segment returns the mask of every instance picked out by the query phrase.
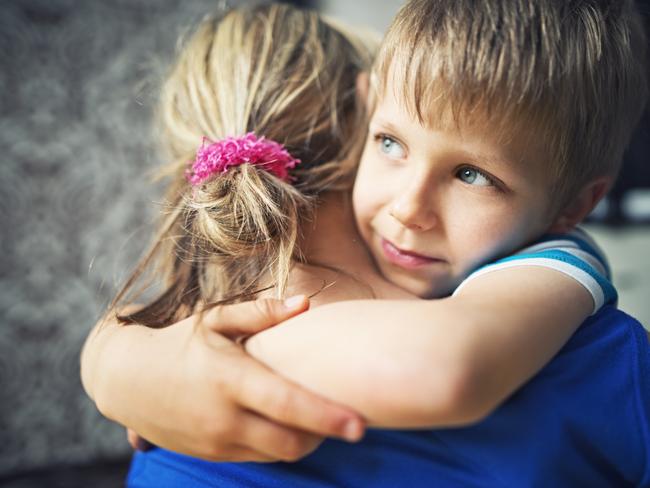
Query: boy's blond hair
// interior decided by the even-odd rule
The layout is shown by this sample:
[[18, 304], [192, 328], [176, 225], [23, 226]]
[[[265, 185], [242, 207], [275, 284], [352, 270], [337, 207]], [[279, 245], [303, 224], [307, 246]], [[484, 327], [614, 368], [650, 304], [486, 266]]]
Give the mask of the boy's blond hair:
[[647, 94], [646, 42], [640, 17], [631, 0], [411, 0], [404, 5], [392, 23], [378, 55], [374, 79], [380, 97], [390, 79], [397, 98], [427, 126], [439, 125], [447, 113], [457, 124], [480, 123], [507, 138], [523, 138], [548, 151], [548, 172], [552, 177], [558, 206], [562, 205], [586, 183], [601, 176], [616, 176], [621, 164], [624, 150], [645, 106]]
[[[183, 45], [163, 86], [160, 100], [158, 133], [170, 162], [160, 173], [172, 177], [168, 191], [169, 209], [151, 249], [114, 299], [111, 310], [122, 309], [135, 301], [145, 288], [144, 277], [150, 276], [153, 283], [163, 282], [162, 293], [134, 313], [117, 317], [124, 322], [162, 328], [214, 303], [247, 299], [264, 287], [275, 287], [279, 296], [284, 294], [292, 261], [301, 258], [299, 246], [300, 226], [310, 219], [317, 195], [324, 190], [349, 190], [366, 130], [364, 103], [356, 94], [357, 74], [370, 69], [374, 56], [374, 38], [358, 36], [315, 13], [282, 4], [237, 7], [218, 17], [206, 18]], [[204, 136], [213, 141], [250, 132], [278, 142], [302, 163], [292, 171], [293, 183], [284, 182], [258, 167], [242, 164], [192, 189], [184, 175]]]

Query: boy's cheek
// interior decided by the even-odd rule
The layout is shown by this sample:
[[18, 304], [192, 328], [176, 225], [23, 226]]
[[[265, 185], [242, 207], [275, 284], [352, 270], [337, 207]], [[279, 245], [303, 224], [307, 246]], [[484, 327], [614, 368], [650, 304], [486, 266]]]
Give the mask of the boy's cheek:
[[386, 211], [393, 199], [393, 189], [391, 183], [384, 178], [376, 178], [372, 180], [358, 181], [353, 190], [352, 200], [355, 217], [359, 225], [364, 225], [369, 226], [371, 222]]
[[363, 202], [365, 203], [355, 207], [355, 219], [359, 228], [361, 232], [366, 232], [370, 231], [373, 223], [377, 218], [381, 211], [381, 209], [378, 205], [374, 205], [370, 202]]
[[376, 194], [363, 187], [358, 187], [354, 189], [352, 201], [354, 214], [357, 220], [362, 220], [367, 218], [372, 213], [372, 209], [376, 207], [378, 198]]
[[387, 182], [382, 181], [378, 181], [371, 184], [365, 184], [363, 183], [355, 187], [353, 194], [353, 204], [360, 209], [378, 209], [380, 208], [390, 201], [390, 191]]

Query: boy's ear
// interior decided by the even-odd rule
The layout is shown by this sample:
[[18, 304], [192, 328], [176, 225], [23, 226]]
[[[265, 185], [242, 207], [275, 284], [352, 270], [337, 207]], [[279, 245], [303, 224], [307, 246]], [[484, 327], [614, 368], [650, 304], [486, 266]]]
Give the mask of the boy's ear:
[[610, 188], [612, 182], [612, 178], [608, 176], [599, 178], [588, 183], [579, 191], [577, 195], [570, 200], [559, 213], [551, 227], [549, 232], [554, 233], [565, 233], [569, 231], [586, 218], [596, 205], [605, 195]]
[[356, 82], [356, 91], [358, 97], [366, 108], [367, 110], [368, 104], [368, 99], [370, 83], [370, 78], [368, 72], [362, 71], [357, 75]]

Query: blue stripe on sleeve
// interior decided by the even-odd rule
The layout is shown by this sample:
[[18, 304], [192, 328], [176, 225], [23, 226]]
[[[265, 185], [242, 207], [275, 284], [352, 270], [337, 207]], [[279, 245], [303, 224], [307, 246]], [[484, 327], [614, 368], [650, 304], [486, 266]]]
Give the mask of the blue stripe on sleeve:
[[543, 238], [538, 241], [537, 244], [550, 241], [559, 240], [571, 241], [577, 245], [582, 250], [590, 254], [600, 261], [606, 271], [608, 280], [611, 276], [611, 270], [607, 261], [600, 250], [592, 246], [589, 240], [589, 235], [580, 229], [575, 229], [569, 234], [547, 234], [543, 236]]
[[[618, 298], [617, 291], [608, 279], [583, 260], [565, 251], [554, 249], [532, 253], [512, 255], [487, 265], [483, 268], [488, 268], [502, 263], [531, 258], [555, 260], [567, 263], [587, 273], [596, 281], [603, 291], [605, 304], [615, 304]], [[585, 251], [593, 254], [592, 250], [585, 248]], [[594, 256], [599, 257], [598, 252]]]

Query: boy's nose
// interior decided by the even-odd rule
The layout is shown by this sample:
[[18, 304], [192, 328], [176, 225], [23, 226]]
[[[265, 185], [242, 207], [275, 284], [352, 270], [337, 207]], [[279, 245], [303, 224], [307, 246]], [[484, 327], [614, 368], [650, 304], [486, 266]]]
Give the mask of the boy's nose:
[[394, 201], [389, 210], [389, 214], [410, 230], [419, 231], [426, 231], [432, 229], [436, 224], [437, 218], [432, 203], [420, 192], [410, 192], [401, 196]]

